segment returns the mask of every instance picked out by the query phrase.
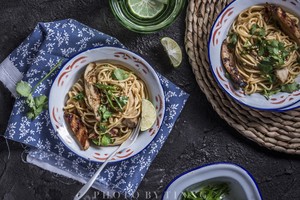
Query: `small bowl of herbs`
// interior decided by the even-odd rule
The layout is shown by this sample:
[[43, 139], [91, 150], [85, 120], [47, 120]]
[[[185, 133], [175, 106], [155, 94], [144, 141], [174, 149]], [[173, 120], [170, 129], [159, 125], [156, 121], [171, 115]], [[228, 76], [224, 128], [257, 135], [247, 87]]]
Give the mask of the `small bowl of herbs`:
[[173, 179], [164, 192], [163, 196], [163, 200], [209, 200], [261, 200], [262, 198], [258, 187], [254, 179], [250, 173], [243, 168], [235, 164], [227, 163], [217, 163], [203, 166], [187, 171]]

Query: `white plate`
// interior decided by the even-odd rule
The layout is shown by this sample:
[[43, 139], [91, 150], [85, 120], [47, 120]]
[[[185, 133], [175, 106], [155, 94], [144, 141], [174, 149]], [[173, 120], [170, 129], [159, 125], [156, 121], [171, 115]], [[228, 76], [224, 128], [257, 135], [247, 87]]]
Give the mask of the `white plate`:
[[165, 110], [165, 101], [162, 87], [156, 73], [150, 65], [142, 58], [134, 53], [124, 49], [112, 47], [102, 47], [100, 48], [91, 49], [77, 55], [68, 61], [63, 67], [57, 76], [51, 88], [49, 99], [49, 110], [51, 122], [61, 141], [73, 152], [79, 156], [94, 162], [104, 162], [107, 157], [117, 148], [116, 146], [110, 147], [99, 147], [92, 145], [85, 151], [81, 150], [76, 141], [76, 140], [64, 119], [63, 110], [67, 97], [66, 95], [72, 86], [79, 78], [88, 63], [98, 61], [108, 62], [117, 64], [121, 64], [132, 71], [144, 81], [149, 93], [149, 99], [155, 106], [157, 113], [157, 119], [153, 127], [147, 131], [141, 132], [136, 141], [131, 147], [116, 155], [111, 162], [120, 161], [131, 157], [137, 154], [147, 147], [155, 137], [161, 126]]
[[[281, 92], [272, 96], [268, 101], [263, 95], [256, 93], [249, 95], [245, 95], [241, 89], [237, 90], [233, 87], [231, 83], [225, 76], [225, 71], [222, 65], [220, 52], [221, 50], [222, 41], [225, 39], [231, 26], [233, 22], [240, 12], [254, 5], [260, 4], [264, 4], [267, 2], [271, 4], [275, 4], [279, 5], [284, 9], [296, 15], [300, 18], [300, 1], [289, 1], [267, 0], [269, 1], [261, 0], [253, 0], [249, 1], [241, 0], [234, 1], [225, 8], [221, 12], [213, 25], [208, 43], [209, 49], [208, 53], [212, 72], [219, 85], [227, 94], [240, 103], [255, 109], [263, 110], [278, 111], [278, 109], [283, 109], [292, 105], [300, 101], [300, 91], [296, 91], [292, 93], [285, 93]], [[297, 76], [296, 82], [300, 83], [300, 76]]]
[[200, 186], [211, 183], [221, 182], [225, 182], [229, 185], [230, 191], [228, 195], [228, 199], [245, 200], [261, 200], [262, 198], [258, 188], [254, 180], [249, 172], [237, 165], [229, 163], [218, 163], [204, 166], [202, 166], [186, 172], [176, 177], [169, 185], [164, 192], [162, 200], [181, 200], [182, 192], [187, 189], [194, 191], [198, 191]]

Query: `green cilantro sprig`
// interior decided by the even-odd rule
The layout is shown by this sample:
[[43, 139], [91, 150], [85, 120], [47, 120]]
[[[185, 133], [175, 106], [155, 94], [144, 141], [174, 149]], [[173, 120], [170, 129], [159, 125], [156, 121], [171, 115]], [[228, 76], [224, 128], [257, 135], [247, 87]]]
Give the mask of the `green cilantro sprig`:
[[93, 139], [92, 142], [97, 145], [100, 146], [108, 146], [109, 144], [113, 144], [114, 140], [109, 134], [104, 134], [98, 137], [100, 138], [97, 139]]
[[128, 78], [129, 76], [128, 72], [127, 72], [122, 69], [118, 68], [114, 70], [112, 76], [113, 79], [116, 80], [124, 80]]
[[62, 58], [50, 71], [48, 74], [47, 73], [43, 79], [41, 79], [32, 89], [29, 83], [24, 81], [21, 81], [16, 84], [16, 90], [18, 94], [22, 97], [26, 98], [26, 103], [29, 108], [29, 110], [27, 113], [27, 117], [30, 119], [35, 119], [43, 110], [47, 108], [47, 106], [48, 98], [44, 95], [36, 96], [38, 97], [33, 97], [32, 94], [39, 84], [45, 80], [54, 70], [58, 68], [62, 62]]
[[73, 99], [77, 100], [75, 101], [80, 101], [84, 99], [84, 95], [83, 92], [79, 92], [77, 95], [73, 96]]
[[225, 195], [229, 193], [230, 189], [227, 183], [217, 183], [213, 184], [209, 184], [203, 187], [198, 191], [197, 192], [191, 191], [186, 191], [182, 193], [182, 197], [181, 200], [221, 200], [224, 196]]

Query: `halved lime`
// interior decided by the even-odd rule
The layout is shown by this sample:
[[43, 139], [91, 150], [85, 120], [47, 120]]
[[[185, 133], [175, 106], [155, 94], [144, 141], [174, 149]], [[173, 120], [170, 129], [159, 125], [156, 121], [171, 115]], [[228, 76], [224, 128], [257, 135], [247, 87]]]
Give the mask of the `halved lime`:
[[141, 122], [141, 131], [145, 131], [151, 128], [155, 122], [156, 120], [157, 115], [156, 112], [154, 105], [148, 100], [146, 99], [142, 99], [142, 105]]
[[180, 65], [182, 61], [182, 53], [181, 49], [177, 43], [177, 42], [172, 39], [168, 37], [165, 37], [161, 39], [161, 43], [163, 46], [168, 55], [170, 60], [172, 64], [175, 68], [179, 66], [181, 66]]
[[147, 18], [147, 19], [156, 17], [164, 8], [164, 3], [154, 0], [127, 0], [128, 5], [130, 9], [133, 14], [140, 18]]

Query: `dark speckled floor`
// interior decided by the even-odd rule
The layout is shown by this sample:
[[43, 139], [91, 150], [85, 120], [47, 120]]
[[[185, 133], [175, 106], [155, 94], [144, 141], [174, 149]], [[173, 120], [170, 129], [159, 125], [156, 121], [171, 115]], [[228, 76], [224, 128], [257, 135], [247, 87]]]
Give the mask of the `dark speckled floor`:
[[[185, 11], [171, 27], [157, 33], [146, 35], [136, 34], [120, 26], [111, 13], [107, 0], [12, 0], [8, 1], [0, 0], [0, 62], [33, 30], [37, 22], [71, 18], [75, 19], [92, 27], [117, 38], [131, 50], [140, 54], [160, 72], [191, 95], [183, 111], [167, 141], [150, 168], [138, 190], [140, 199], [160, 199], [163, 190], [174, 177], [183, 172], [197, 166], [214, 162], [231, 162], [241, 165], [252, 173], [260, 188], [264, 200], [300, 200], [300, 162], [299, 157], [273, 152], [261, 147], [241, 136], [224, 122], [214, 111], [197, 85], [186, 54], [184, 54], [183, 63], [180, 68], [174, 69], [170, 66], [158, 39], [164, 36], [172, 36], [184, 50]], [[0, 138], [0, 199], [4, 200], [63, 199], [72, 199], [73, 195], [81, 188], [82, 184], [72, 180], [51, 173], [22, 161], [22, 157], [24, 150], [20, 144], [9, 141], [10, 151], [9, 155], [4, 138]], [[14, 101], [7, 89], [0, 82], [0, 134], [5, 131], [10, 112]], [[102, 194], [92, 190], [87, 195], [86, 199], [103, 199]]]

